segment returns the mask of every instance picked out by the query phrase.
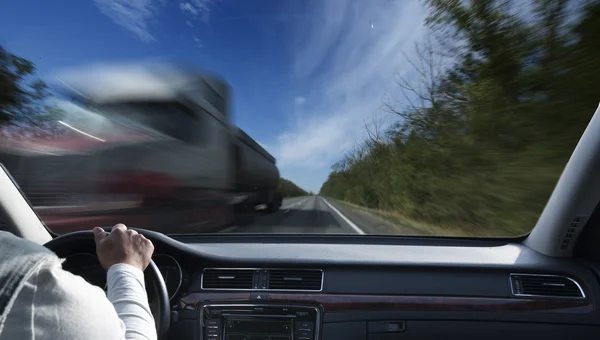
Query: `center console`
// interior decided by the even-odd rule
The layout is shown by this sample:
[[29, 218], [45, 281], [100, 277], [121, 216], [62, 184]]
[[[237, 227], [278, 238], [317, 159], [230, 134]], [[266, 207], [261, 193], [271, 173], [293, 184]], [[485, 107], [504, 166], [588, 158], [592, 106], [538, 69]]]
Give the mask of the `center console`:
[[312, 340], [319, 339], [321, 315], [321, 311], [318, 307], [307, 306], [264, 304], [206, 304], [201, 306], [201, 340]]

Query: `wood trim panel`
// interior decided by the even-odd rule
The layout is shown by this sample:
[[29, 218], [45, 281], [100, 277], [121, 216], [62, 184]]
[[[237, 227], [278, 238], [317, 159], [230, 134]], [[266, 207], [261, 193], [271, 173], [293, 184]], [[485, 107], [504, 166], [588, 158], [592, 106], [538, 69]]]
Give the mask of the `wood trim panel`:
[[576, 300], [568, 300], [535, 298], [496, 298], [474, 297], [434, 296], [375, 295], [332, 294], [312, 293], [269, 292], [266, 300], [250, 299], [250, 292], [199, 292], [186, 294], [181, 297], [178, 306], [182, 309], [197, 309], [201, 304], [209, 302], [239, 303], [244, 302], [256, 303], [261, 302], [298, 303], [319, 305], [323, 307], [324, 312], [377, 311], [527, 311], [553, 313], [583, 314], [591, 312], [594, 307], [591, 301], [586, 299]]

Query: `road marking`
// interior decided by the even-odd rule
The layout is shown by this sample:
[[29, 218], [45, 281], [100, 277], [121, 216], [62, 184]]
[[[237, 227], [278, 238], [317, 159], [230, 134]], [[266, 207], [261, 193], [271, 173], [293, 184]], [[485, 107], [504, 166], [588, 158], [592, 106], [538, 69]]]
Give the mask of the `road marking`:
[[[288, 213], [291, 209], [291, 208], [301, 204], [305, 202], [308, 198], [303, 198], [302, 201], [295, 203], [292, 205], [283, 209], [288, 209], [283, 212], [284, 214]], [[221, 233], [225, 233], [234, 231], [240, 228], [240, 227], [236, 225], [237, 226], [232, 226], [227, 228], [220, 231]]]
[[304, 199], [303, 200], [299, 202], [292, 206], [296, 206], [301, 204], [305, 202], [306, 200], [306, 198]]
[[366, 233], [363, 231], [346, 217], [332, 205], [324, 198], [322, 197], [320, 197], [326, 204], [344, 220], [351, 228], [355, 230], [358, 234], [363, 235]]
[[283, 207], [282, 208], [290, 210], [289, 209], [291, 208], [301, 204], [306, 201], [307, 198], [304, 198], [302, 201], [298, 202], [295, 203], [289, 206]]

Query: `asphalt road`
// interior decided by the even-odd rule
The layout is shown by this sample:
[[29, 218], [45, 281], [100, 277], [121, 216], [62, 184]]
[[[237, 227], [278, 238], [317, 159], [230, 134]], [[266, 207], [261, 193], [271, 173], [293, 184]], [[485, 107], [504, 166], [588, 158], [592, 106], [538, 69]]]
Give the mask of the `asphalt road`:
[[305, 234], [309, 233], [322, 234], [388, 234], [415, 235], [419, 232], [406, 227], [395, 225], [365, 211], [332, 202], [320, 196], [306, 196], [285, 199], [280, 210], [272, 214], [257, 212], [252, 222], [245, 225], [233, 226], [223, 229], [222, 233], [258, 233], [265, 234], [282, 233]]

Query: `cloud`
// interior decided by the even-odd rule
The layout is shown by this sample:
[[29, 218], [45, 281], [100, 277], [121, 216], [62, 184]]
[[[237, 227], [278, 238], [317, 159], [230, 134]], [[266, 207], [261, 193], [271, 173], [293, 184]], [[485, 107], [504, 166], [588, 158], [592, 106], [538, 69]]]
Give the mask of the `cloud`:
[[148, 0], [94, 0], [95, 5], [99, 8], [102, 13], [110, 18], [113, 22], [129, 31], [142, 41], [146, 43], [157, 40], [151, 32], [150, 27], [150, 22], [155, 18], [158, 13], [159, 6], [162, 5], [162, 1]]
[[[424, 32], [423, 23], [426, 11], [417, 0], [377, 2], [376, 6], [367, 1], [326, 1], [308, 2], [311, 6], [296, 24], [295, 33], [293, 38], [294, 72], [294, 83], [311, 89], [307, 95], [312, 101], [302, 104], [303, 119], [295, 121], [292, 127], [277, 137], [278, 146], [274, 152], [284, 173], [300, 167], [309, 171], [327, 168], [357, 143], [365, 139], [364, 123], [381, 109], [383, 99], [388, 91], [395, 91], [394, 73], [407, 73], [411, 67], [404, 57], [403, 52], [412, 53], [415, 42], [421, 40]], [[321, 171], [323, 181], [326, 176], [326, 171]]]
[[194, 27], [194, 26], [191, 22], [186, 20], [186, 24], [190, 27]]
[[206, 23], [208, 20], [211, 8], [210, 9], [212, 0], [191, 0], [185, 1], [180, 2], [179, 6], [180, 10], [186, 14], [190, 15], [195, 18], [197, 18]]
[[306, 98], [301, 96], [298, 96], [294, 98], [295, 104], [300, 105], [304, 104], [306, 102]]
[[180, 9], [184, 12], [186, 12], [193, 15], [197, 15], [198, 13], [198, 12], [194, 6], [190, 3], [183, 2], [181, 3], [180, 4]]
[[200, 48], [204, 45], [202, 45], [202, 40], [197, 37], [194, 37], [194, 41], [196, 46]]

